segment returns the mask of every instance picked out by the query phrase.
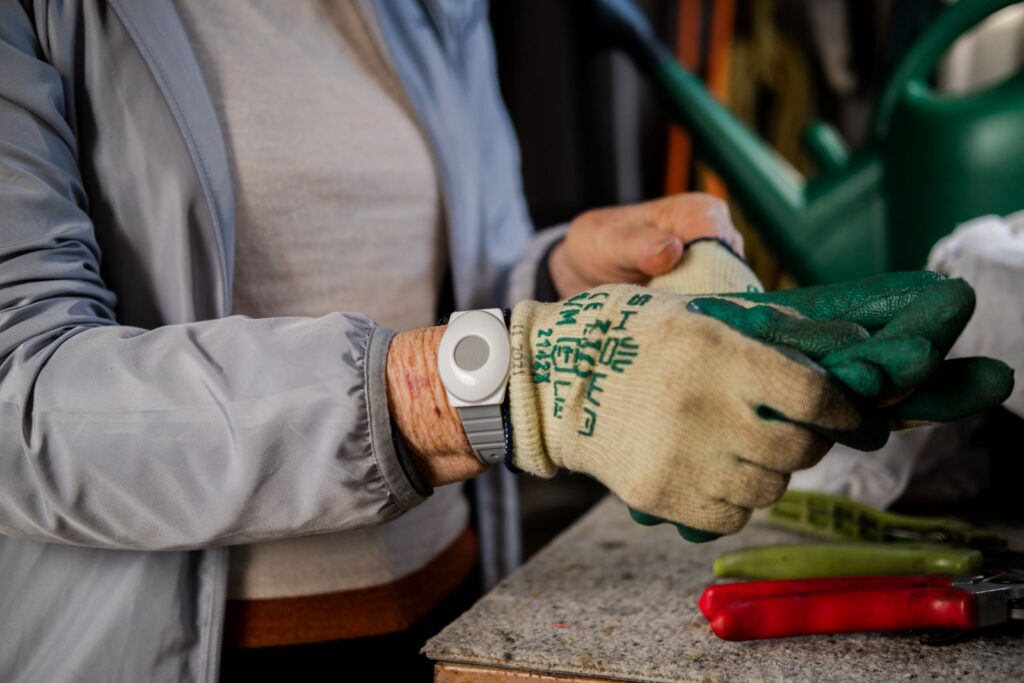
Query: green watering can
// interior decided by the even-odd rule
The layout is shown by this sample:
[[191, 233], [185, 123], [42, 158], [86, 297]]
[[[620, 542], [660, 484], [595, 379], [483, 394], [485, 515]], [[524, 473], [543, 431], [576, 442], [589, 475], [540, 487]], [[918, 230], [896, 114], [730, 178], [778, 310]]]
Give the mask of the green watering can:
[[658, 40], [645, 15], [629, 0], [590, 0], [597, 29], [616, 46], [624, 49], [652, 82], [674, 118], [691, 132], [697, 155], [723, 177], [732, 194], [759, 229], [784, 266], [803, 284], [836, 282], [890, 270], [922, 268], [932, 245], [961, 222], [987, 213], [1006, 214], [1024, 207], [1024, 70], [981, 92], [952, 97], [934, 92], [926, 81], [941, 57], [960, 35], [1013, 0], [961, 0], [943, 12], [920, 38], [894, 72], [877, 105], [867, 139], [862, 148], [851, 153], [831, 125], [818, 121], [807, 129], [805, 142], [819, 173], [806, 179], [709, 94], [700, 81], [676, 61], [670, 50]]

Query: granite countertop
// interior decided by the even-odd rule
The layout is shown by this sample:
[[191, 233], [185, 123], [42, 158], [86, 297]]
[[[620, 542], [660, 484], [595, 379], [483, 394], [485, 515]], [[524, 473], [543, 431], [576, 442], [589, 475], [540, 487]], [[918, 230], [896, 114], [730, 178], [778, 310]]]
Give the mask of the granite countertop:
[[[683, 542], [671, 526], [643, 527], [631, 521], [622, 503], [610, 496], [425, 645], [424, 652], [433, 660], [626, 680], [659, 681], [722, 680], [890, 680], [919, 679], [1020, 680], [1024, 673], [1024, 629], [1004, 630], [939, 646], [922, 643], [921, 633], [857, 634], [795, 638], [771, 641], [729, 642], [715, 638], [697, 607], [698, 596], [711, 579], [711, 562], [717, 554], [740, 547], [811, 540], [754, 522], [739, 534], [700, 546]], [[1016, 549], [1024, 539], [1024, 529], [1009, 535]]]

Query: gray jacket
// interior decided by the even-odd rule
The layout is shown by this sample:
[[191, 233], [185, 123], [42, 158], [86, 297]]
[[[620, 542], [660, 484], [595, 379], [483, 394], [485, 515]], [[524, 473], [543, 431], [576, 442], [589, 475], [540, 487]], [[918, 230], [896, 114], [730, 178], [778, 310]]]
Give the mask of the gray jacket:
[[[229, 545], [388, 522], [422, 501], [401, 468], [393, 449], [382, 370], [391, 332], [358, 313], [254, 319], [230, 315], [233, 241], [232, 181], [218, 120], [184, 30], [169, 0], [0, 0], [0, 630], [0, 679], [41, 681], [214, 681], [217, 675]], [[485, 5], [479, 2], [377, 0], [377, 24], [435, 155], [443, 187], [456, 304], [460, 309], [498, 304], [529, 296], [536, 259], [554, 233], [534, 240], [521, 193], [516, 142], [499, 96]], [[490, 573], [500, 572], [499, 549], [516, 547], [514, 522], [493, 512], [508, 509], [510, 482], [497, 468], [481, 488], [483, 537]]]

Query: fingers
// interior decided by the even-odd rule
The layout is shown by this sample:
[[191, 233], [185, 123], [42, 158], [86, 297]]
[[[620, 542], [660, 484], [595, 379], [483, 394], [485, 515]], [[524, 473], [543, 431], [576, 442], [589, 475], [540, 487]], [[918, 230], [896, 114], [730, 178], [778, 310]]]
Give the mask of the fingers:
[[690, 311], [712, 316], [747, 336], [767, 343], [783, 345], [796, 349], [815, 360], [870, 339], [868, 332], [857, 324], [844, 321], [834, 321], [818, 322], [808, 319], [797, 318], [765, 305], [745, 307], [723, 298], [699, 298], [690, 302], [687, 307]]
[[705, 542], [726, 535], [736, 533], [742, 529], [750, 519], [753, 511], [749, 508], [735, 505], [724, 500], [697, 500], [693, 511], [683, 512], [679, 521], [655, 517], [651, 517], [674, 524], [681, 537], [691, 542]]
[[[972, 314], [975, 300], [973, 290], [963, 280], [934, 280], [901, 308], [889, 312], [889, 320], [871, 336], [860, 325], [844, 320], [815, 321], [791, 316], [765, 305], [744, 307], [727, 300], [712, 298], [695, 299], [688, 306], [690, 310], [712, 316], [752, 338], [793, 348], [816, 360], [857, 395], [873, 399], [897, 396], [912, 390], [930, 377], [963, 329]], [[865, 298], [874, 325], [878, 320], [877, 315], [889, 305], [898, 305], [898, 300], [913, 288], [898, 290], [878, 307], [882, 299], [870, 296]], [[930, 278], [902, 277], [909, 274], [896, 274], [904, 284], [922, 281], [929, 282]], [[749, 300], [757, 295], [741, 298]]]
[[[740, 332], [750, 345], [763, 350], [744, 349], [743, 345], [735, 347], [734, 354], [756, 354], [757, 360], [736, 380], [742, 383], [742, 406], [732, 405], [729, 410], [753, 410], [761, 421], [787, 423], [805, 429], [827, 441], [844, 443], [860, 450], [877, 450], [888, 440], [888, 423], [878, 409], [845, 387], [822, 367], [797, 350], [785, 345], [764, 345]], [[710, 327], [706, 333], [708, 339], [714, 339]], [[725, 326], [732, 334], [737, 332], [729, 325]]]
[[652, 526], [667, 522], [668, 520], [646, 513], [640, 511], [632, 507], [628, 507], [629, 514], [634, 521], [645, 526]]
[[906, 392], [918, 386], [933, 374], [967, 323], [974, 309], [975, 299], [973, 290], [962, 280], [946, 280], [937, 283], [923, 291], [911, 302], [894, 314], [889, 322], [877, 331], [871, 339], [846, 349], [839, 350], [822, 359], [821, 364], [857, 393], [865, 397], [879, 398], [886, 394]]
[[683, 539], [692, 543], [706, 543], [720, 538], [721, 534], [703, 530], [681, 524], [674, 524], [679, 535]]
[[667, 273], [677, 265], [682, 257], [684, 249], [684, 242], [679, 238], [652, 227], [647, 227], [634, 230], [624, 241], [626, 254], [633, 252], [632, 263], [622, 264], [627, 268], [631, 266], [642, 275], [651, 277]]
[[833, 441], [803, 427], [787, 421], [775, 420], [758, 423], [756, 429], [735, 439], [734, 446], [741, 460], [755, 464], [763, 469], [781, 474], [787, 474], [816, 465], [833, 445]]
[[923, 292], [945, 280], [945, 276], [929, 271], [912, 271], [873, 276], [846, 283], [808, 287], [768, 293], [755, 293], [741, 295], [746, 300], [789, 307], [814, 320], [843, 320], [857, 324], [872, 332], [886, 325], [896, 313], [912, 302]]
[[[743, 455], [724, 453], [717, 457], [690, 469], [687, 474], [696, 482], [702, 482], [698, 491], [693, 491], [693, 499], [684, 503], [698, 507], [698, 512], [705, 511], [709, 501], [723, 502], [735, 507], [753, 509], [771, 506], [784, 494], [789, 480], [789, 473], [773, 470]], [[657, 523], [658, 517], [641, 513], [633, 518], [643, 524]], [[676, 523], [690, 524], [695, 520], [701, 519], [698, 514], [671, 519]], [[686, 505], [678, 505], [684, 501], [676, 501], [680, 513], [686, 510]]]
[[667, 523], [672, 524], [676, 529], [681, 538], [693, 543], [705, 543], [720, 538], [720, 534], [715, 533], [692, 527], [684, 524], [674, 523], [666, 519], [645, 513], [631, 507], [628, 507], [629, 514], [634, 521], [645, 526], [652, 526]]
[[654, 224], [660, 228], [677, 236], [687, 243], [703, 238], [713, 238], [722, 240], [739, 254], [743, 254], [743, 238], [731, 220], [728, 204], [720, 198], [706, 193], [688, 192], [667, 197], [644, 204]]
[[761, 363], [761, 373], [752, 379], [751, 396], [758, 397], [751, 406], [761, 420], [794, 425], [830, 442], [843, 443], [859, 450], [872, 451], [882, 447], [888, 439], [888, 424], [884, 416], [873, 406], [847, 389], [819, 366], [797, 352], [782, 345], [774, 348], [780, 358], [775, 362]]
[[973, 290], [964, 280], [955, 279], [939, 282], [923, 290], [914, 300], [903, 307], [874, 335], [878, 339], [893, 339], [915, 337], [925, 338], [933, 344], [943, 358], [963, 330], [973, 313], [975, 305], [975, 295]]
[[786, 414], [769, 406], [763, 405], [757, 407], [759, 416], [766, 420], [776, 420], [804, 428], [825, 440], [846, 445], [861, 451], [874, 451], [884, 446], [888, 439], [889, 433], [888, 423], [881, 414], [871, 410], [864, 410], [860, 421], [850, 426], [828, 426], [831, 418], [822, 416], [822, 413], [829, 413], [828, 409], [822, 410], [813, 421], [802, 420], [790, 417]]
[[[797, 350], [819, 363], [859, 396], [879, 398], [885, 393], [902, 392], [917, 386], [931, 374], [942, 360], [939, 350], [928, 338], [919, 336], [901, 337], [897, 331], [883, 335], [890, 327], [885, 327], [873, 339], [861, 325], [845, 321], [818, 321], [797, 318], [765, 305], [745, 307], [723, 298], [702, 298], [691, 301], [687, 306], [689, 310], [714, 317], [747, 336], [766, 343], [781, 345]], [[949, 342], [944, 336], [950, 325], [960, 325], [961, 316], [942, 314], [933, 317], [940, 323], [920, 323], [912, 325], [900, 314], [891, 321], [899, 330], [908, 331], [913, 326], [943, 343]]]
[[720, 495], [721, 499], [736, 506], [753, 509], [768, 507], [778, 501], [785, 492], [789, 481], [789, 475], [768, 469], [757, 463], [738, 456], [732, 456], [733, 462], [728, 465], [728, 476], [723, 480], [727, 483]]
[[864, 397], [879, 397], [884, 393], [886, 386], [886, 380], [883, 369], [867, 361], [852, 359], [840, 364], [832, 363], [827, 369], [835, 375], [837, 379], [857, 394]]
[[[663, 498], [664, 490], [648, 500], [642, 500], [649, 491], [635, 490], [636, 499], [630, 501], [630, 515], [638, 523], [649, 526], [667, 522], [674, 523], [682, 538], [694, 542], [709, 540], [711, 534], [730, 533], [744, 523], [754, 509], [767, 507], [778, 501], [785, 492], [789, 482], [789, 470], [809, 466], [818, 461], [831, 445], [795, 426], [779, 423], [761, 430], [762, 440], [750, 439], [760, 451], [740, 454], [725, 453], [688, 466], [687, 479], [698, 487], [685, 496], [678, 492], [667, 500]], [[775, 467], [787, 467], [786, 472]], [[642, 510], [657, 510], [656, 514]]]
[[683, 252], [683, 242], [679, 237], [660, 229], [646, 220], [640, 206], [597, 209], [581, 215], [571, 225], [564, 243], [565, 257], [570, 268], [583, 280], [592, 285], [611, 282], [626, 282], [637, 283], [646, 281], [651, 277], [671, 270], [681, 259]]
[[1014, 371], [1004, 363], [990, 358], [978, 357], [944, 361], [935, 373], [908, 397], [886, 409], [885, 414], [899, 428], [922, 422], [947, 422], [999, 406], [1011, 395], [1014, 385]]
[[[942, 361], [930, 339], [919, 337], [872, 338], [864, 327], [842, 320], [821, 322], [793, 317], [763, 304], [747, 307], [722, 298], [704, 297], [689, 301], [687, 310], [714, 318], [747, 337], [772, 345], [781, 358], [775, 363], [762, 363], [760, 395], [763, 399], [755, 407], [762, 419], [789, 423], [804, 428], [826, 440], [838, 442], [863, 450], [876, 450], [886, 443], [889, 431], [887, 420], [872, 406], [857, 397], [877, 399], [889, 394], [909, 391], [926, 379]], [[960, 321], [958, 316], [944, 316], [945, 320]], [[922, 323], [918, 327], [938, 335]], [[903, 318], [896, 317], [897, 325], [903, 325]], [[820, 366], [813, 364], [814, 358], [822, 361]]]
[[[754, 509], [767, 507], [778, 501], [786, 491], [791, 471], [812, 466], [831, 448], [831, 443], [794, 425], [778, 422], [756, 430], [761, 437], [742, 440], [737, 445], [751, 449], [741, 455], [724, 453], [719, 457], [691, 464], [687, 472], [687, 480], [700, 483], [699, 489], [686, 496], [674, 496], [668, 503], [659, 496], [644, 501], [640, 489], [635, 492], [640, 497], [631, 501], [629, 513], [636, 522], [648, 526], [669, 522], [675, 525], [681, 537], [692, 542], [704, 542], [724, 533], [732, 533], [742, 527]], [[642, 510], [658, 508], [657, 514]]]
[[713, 238], [725, 241], [737, 254], [742, 254], [743, 240], [729, 218], [728, 206], [720, 199], [708, 195], [689, 193], [629, 206], [598, 209], [579, 215], [571, 224], [563, 244], [556, 250], [559, 256], [558, 263], [548, 265], [560, 272], [556, 280], [568, 284], [559, 291], [577, 289], [576, 282], [584, 288], [605, 283], [643, 283], [654, 277], [670, 272], [682, 259], [685, 244], [703, 238]]
[[928, 339], [917, 337], [883, 339], [879, 336], [854, 346], [836, 351], [821, 359], [820, 363], [848, 387], [860, 396], [871, 398], [881, 398], [885, 393], [903, 392], [917, 386], [931, 375], [943, 360], [939, 351]]
[[[750, 518], [753, 510], [729, 502], [712, 490], [703, 487], [699, 492], [695, 491], [685, 494], [680, 490], [669, 500], [647, 496], [645, 491], [619, 492], [620, 497], [628, 504], [630, 516], [640, 524], [651, 526], [666, 522], [674, 524], [682, 537], [695, 543], [710, 540], [712, 535], [730, 534], [739, 531]], [[686, 527], [689, 531], [685, 535], [679, 525]]]
[[720, 199], [707, 195], [689, 193], [629, 206], [601, 208], [585, 212], [571, 222], [565, 239], [554, 251], [548, 265], [560, 293], [565, 297], [604, 283], [645, 283], [654, 277], [668, 273], [679, 264], [686, 244], [704, 237], [724, 240], [738, 255], [743, 253], [743, 240], [729, 218], [728, 206]]

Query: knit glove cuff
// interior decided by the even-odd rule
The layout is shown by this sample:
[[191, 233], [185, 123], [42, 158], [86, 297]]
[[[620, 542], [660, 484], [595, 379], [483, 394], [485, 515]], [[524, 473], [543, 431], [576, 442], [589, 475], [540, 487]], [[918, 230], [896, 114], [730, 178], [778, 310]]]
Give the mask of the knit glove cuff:
[[549, 478], [554, 476], [559, 468], [546, 451], [543, 440], [540, 411], [540, 389], [533, 379], [533, 363], [529, 335], [536, 325], [536, 318], [551, 305], [526, 300], [513, 307], [510, 325], [512, 364], [509, 386], [510, 415], [514, 426], [514, 463], [517, 468], [540, 477]]
[[647, 287], [655, 290], [688, 295], [743, 292], [764, 292], [762, 285], [748, 264], [726, 244], [719, 240], [710, 238], [695, 241], [688, 244], [682, 260], [678, 266], [670, 272], [652, 279]]

